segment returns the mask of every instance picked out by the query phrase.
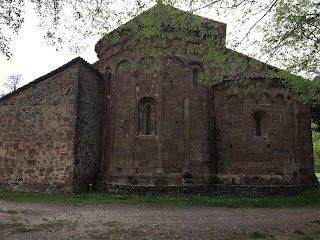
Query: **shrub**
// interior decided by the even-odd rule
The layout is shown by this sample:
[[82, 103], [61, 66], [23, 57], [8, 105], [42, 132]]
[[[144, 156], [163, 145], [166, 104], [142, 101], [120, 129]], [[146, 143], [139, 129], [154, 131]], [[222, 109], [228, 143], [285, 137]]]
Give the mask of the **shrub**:
[[[320, 132], [312, 131], [313, 150], [314, 160], [314, 165], [315, 169], [320, 169]], [[312, 127], [314, 130], [314, 126], [317, 126], [313, 123], [312, 122]]]

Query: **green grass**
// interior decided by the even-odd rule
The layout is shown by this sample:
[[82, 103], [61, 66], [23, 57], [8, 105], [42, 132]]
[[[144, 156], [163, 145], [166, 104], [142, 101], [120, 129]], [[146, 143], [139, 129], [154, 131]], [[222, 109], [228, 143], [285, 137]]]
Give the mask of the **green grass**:
[[265, 238], [271, 239], [269, 238], [273, 239], [274, 237], [273, 235], [268, 233], [268, 231], [260, 232], [254, 231], [256, 232], [249, 233], [247, 234], [246, 232], [242, 232], [242, 235], [246, 235], [250, 237], [250, 239], [267, 239]]
[[58, 229], [69, 225], [67, 223], [63, 221], [59, 221], [57, 222], [53, 222], [36, 225], [29, 226], [19, 223], [10, 223], [0, 224], [0, 230], [11, 228], [15, 229], [16, 232], [24, 233], [29, 232], [41, 231], [46, 230]]
[[312, 238], [307, 236], [307, 237], [302, 238], [302, 240], [315, 240]]
[[23, 226], [16, 229], [17, 232], [23, 232], [21, 233], [30, 232], [41, 231], [45, 230], [49, 230], [58, 229], [63, 227], [67, 224], [64, 222], [52, 222], [48, 223], [42, 224], [31, 226]]
[[258, 238], [265, 238], [263, 239], [267, 238], [267, 234], [265, 233], [254, 232], [250, 234], [250, 237], [255, 239]]
[[10, 210], [6, 211], [2, 210], [2, 208], [0, 208], [0, 212], [2, 213], [6, 213], [14, 215], [12, 214], [18, 214], [19, 212], [14, 210]]
[[136, 237], [142, 237], [144, 234], [143, 229], [148, 226], [144, 225], [140, 225], [132, 228], [124, 225], [124, 223], [116, 221], [109, 221], [102, 225], [106, 227], [105, 229], [104, 227], [104, 232], [95, 231], [95, 230], [88, 232], [89, 237], [92, 239], [100, 240], [105, 239], [136, 239]]
[[[313, 150], [314, 162], [314, 168], [316, 169], [320, 169], [320, 132], [318, 132], [312, 131]], [[316, 126], [313, 122], [312, 124], [312, 127]], [[319, 180], [319, 177], [318, 178]]]
[[320, 189], [318, 188], [305, 191], [305, 192], [299, 195], [285, 198], [259, 198], [234, 196], [219, 194], [187, 195], [158, 195], [148, 196], [126, 195], [119, 195], [104, 193], [92, 192], [94, 193], [66, 194], [57, 194], [35, 193], [22, 193], [0, 192], [0, 199], [15, 202], [26, 202], [49, 203], [59, 203], [79, 205], [80, 204], [101, 204], [114, 203], [137, 204], [164, 205], [187, 206], [207, 206], [233, 208], [266, 208], [270, 207], [275, 208], [287, 208], [310, 207], [320, 207]]
[[0, 224], [0, 230], [6, 229], [9, 228], [13, 228], [20, 227], [23, 225], [20, 223], [3, 223], [5, 224]]
[[303, 231], [299, 230], [295, 230], [294, 233], [301, 235], [305, 235], [305, 233]]
[[109, 221], [105, 223], [102, 225], [109, 227], [122, 227], [124, 224], [120, 222], [116, 221]]
[[315, 173], [315, 174], [318, 179], [319, 182], [320, 180], [320, 173]]
[[18, 214], [18, 211], [12, 210], [8, 210], [7, 213], [12, 214]]
[[313, 220], [315, 221], [311, 221], [311, 223], [315, 223], [320, 225], [320, 220]]

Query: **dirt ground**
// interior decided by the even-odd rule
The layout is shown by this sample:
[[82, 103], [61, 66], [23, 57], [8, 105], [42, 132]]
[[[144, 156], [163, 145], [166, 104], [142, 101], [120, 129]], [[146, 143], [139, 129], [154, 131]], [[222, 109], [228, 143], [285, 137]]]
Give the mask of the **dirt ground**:
[[114, 204], [92, 205], [76, 205], [25, 203], [16, 203], [0, 201], [0, 239], [27, 239], [118, 239], [135, 239], [139, 240], [148, 239], [265, 239], [299, 239], [303, 240], [320, 239], [320, 208], [292, 209], [232, 209], [208, 207], [184, 207]]

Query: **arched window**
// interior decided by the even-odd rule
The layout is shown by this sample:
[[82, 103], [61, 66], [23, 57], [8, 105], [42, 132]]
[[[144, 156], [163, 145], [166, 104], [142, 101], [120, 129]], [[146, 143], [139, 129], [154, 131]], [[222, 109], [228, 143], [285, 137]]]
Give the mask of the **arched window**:
[[144, 98], [140, 100], [138, 107], [138, 112], [139, 110], [138, 117], [138, 122], [137, 135], [155, 135], [156, 133], [156, 110], [155, 101], [151, 98]]
[[265, 116], [265, 112], [263, 111], [258, 111], [254, 113], [253, 116], [255, 120], [256, 130], [256, 136], [261, 136], [262, 134], [262, 126], [261, 122], [262, 120]]
[[198, 84], [199, 76], [199, 69], [198, 68], [194, 68], [193, 71], [193, 85], [197, 85]]
[[261, 119], [257, 118], [255, 119], [256, 121], [256, 136], [261, 136]]
[[147, 104], [146, 107], [146, 135], [150, 135], [151, 133], [151, 109], [150, 104]]

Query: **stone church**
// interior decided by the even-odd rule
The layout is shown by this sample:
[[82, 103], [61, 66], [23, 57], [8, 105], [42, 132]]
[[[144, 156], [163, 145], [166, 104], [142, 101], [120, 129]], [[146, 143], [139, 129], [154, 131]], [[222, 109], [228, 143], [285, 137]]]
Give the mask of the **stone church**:
[[[293, 94], [284, 88], [277, 77], [269, 75], [268, 71], [255, 69], [248, 67], [245, 71], [229, 75], [225, 80], [215, 84], [202, 84], [198, 82], [199, 74], [203, 69], [202, 55], [186, 52], [184, 57], [162, 57], [159, 64], [160, 70], [156, 77], [139, 70], [132, 72], [129, 66], [135, 61], [139, 60], [147, 66], [152, 64], [153, 57], [147, 52], [124, 54], [124, 46], [127, 36], [116, 42], [99, 41], [95, 49], [99, 60], [91, 65], [82, 59], [77, 58], [0, 99], [0, 191], [62, 192], [70, 193], [89, 190], [89, 186], [99, 190], [110, 191], [117, 189], [125, 189], [129, 191], [143, 187], [155, 189], [194, 189], [198, 186], [264, 186], [309, 186], [317, 183], [314, 171], [309, 106], [294, 99]], [[224, 82], [249, 78], [253, 82], [263, 81], [268, 77], [273, 81], [266, 87], [253, 86], [253, 91], [249, 94], [245, 94], [245, 87], [240, 85], [238, 92], [232, 91]], [[224, 32], [220, 37], [225, 39], [226, 24], [209, 20]], [[157, 11], [157, 5], [148, 12]]]

